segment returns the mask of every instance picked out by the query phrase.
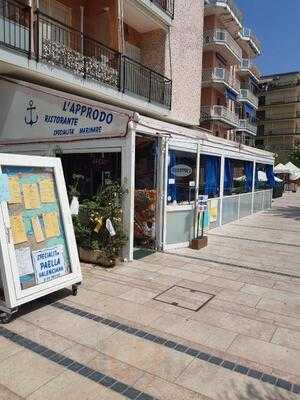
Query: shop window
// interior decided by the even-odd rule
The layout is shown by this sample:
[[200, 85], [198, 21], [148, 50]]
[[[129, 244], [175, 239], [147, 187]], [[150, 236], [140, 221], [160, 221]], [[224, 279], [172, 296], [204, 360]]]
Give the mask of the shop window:
[[208, 155], [200, 155], [200, 171], [199, 194], [202, 195], [207, 195], [211, 198], [220, 197], [220, 165], [221, 167], [220, 157]]
[[197, 158], [196, 154], [187, 152], [174, 150], [170, 150], [168, 158], [168, 183], [167, 204], [192, 204], [195, 200], [196, 172], [196, 162]]
[[224, 196], [234, 195], [243, 193], [247, 193], [252, 191], [253, 177], [253, 162], [233, 159], [225, 159], [224, 178]]
[[262, 164], [258, 164], [256, 165], [255, 178], [255, 190], [264, 190], [271, 189], [273, 188], [275, 183], [274, 178], [273, 166], [271, 165]]
[[110, 184], [116, 182], [120, 184], [121, 180], [121, 152], [117, 152], [113, 153], [65, 154], [61, 155], [61, 157], [66, 183], [68, 190], [78, 181], [78, 190], [80, 193], [80, 200], [90, 198], [95, 195], [102, 187]]

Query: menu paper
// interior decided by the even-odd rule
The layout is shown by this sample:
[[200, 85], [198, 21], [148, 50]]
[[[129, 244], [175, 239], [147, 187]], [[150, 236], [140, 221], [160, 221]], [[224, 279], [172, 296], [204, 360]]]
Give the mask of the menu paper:
[[20, 277], [21, 276], [32, 274], [34, 273], [33, 265], [31, 256], [31, 252], [30, 247], [24, 247], [26, 248], [15, 249], [15, 253]]
[[19, 177], [17, 176], [12, 176], [8, 178], [8, 184], [10, 196], [9, 203], [12, 204], [21, 204], [22, 202], [21, 187], [20, 189]]
[[26, 235], [25, 228], [22, 217], [21, 215], [16, 215], [10, 217], [11, 228], [14, 242], [14, 244], [18, 244], [26, 242], [28, 240]]
[[53, 212], [49, 213], [43, 214], [43, 218], [45, 229], [45, 233], [47, 238], [49, 238], [56, 237], [60, 235], [60, 230], [59, 225], [57, 212]]
[[28, 209], [35, 209], [40, 208], [41, 204], [40, 202], [40, 198], [37, 184], [35, 183], [33, 184], [24, 184], [22, 185], [24, 198], [25, 208]]
[[54, 203], [55, 201], [55, 194], [53, 181], [50, 179], [44, 179], [39, 182], [39, 184], [41, 200], [42, 203]]
[[37, 243], [39, 243], [45, 241], [44, 233], [43, 232], [41, 226], [40, 221], [38, 216], [36, 216], [31, 219], [34, 235]]

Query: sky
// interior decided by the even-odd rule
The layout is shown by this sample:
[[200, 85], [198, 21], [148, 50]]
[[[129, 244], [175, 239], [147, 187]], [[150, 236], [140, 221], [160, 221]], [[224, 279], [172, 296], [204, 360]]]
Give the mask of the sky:
[[262, 55], [256, 61], [263, 75], [294, 71], [300, 71], [300, 0], [235, 0], [239, 8], [243, 11], [244, 17], [244, 26], [252, 29], [262, 44]]

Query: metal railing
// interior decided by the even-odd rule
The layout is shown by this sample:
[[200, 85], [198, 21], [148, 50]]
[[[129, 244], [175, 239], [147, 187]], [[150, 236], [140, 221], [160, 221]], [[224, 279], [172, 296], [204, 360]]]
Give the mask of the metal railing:
[[120, 82], [120, 70], [121, 54], [86, 36], [79, 31], [64, 24], [38, 11], [37, 10], [36, 39], [36, 47], [37, 59], [48, 63], [71, 71], [75, 74], [87, 78], [93, 79], [110, 86], [119, 88]]
[[244, 27], [241, 32], [242, 39], [243, 38], [248, 39], [252, 41], [259, 51], [261, 51], [261, 43], [251, 29], [247, 28]]
[[237, 127], [239, 123], [239, 119], [238, 115], [228, 109], [224, 106], [216, 105], [212, 105], [214, 106], [202, 106], [201, 109], [201, 114], [200, 118], [201, 122], [207, 121], [210, 120], [220, 120], [229, 124], [230, 125]]
[[13, 49], [26, 54], [30, 57], [31, 47], [31, 7], [14, 0], [0, 0], [0, 45]]
[[250, 71], [258, 78], [260, 78], [261, 74], [258, 68], [252, 61], [253, 60], [247, 59], [242, 59], [240, 67], [240, 70], [245, 71]]
[[95, 80], [124, 92], [133, 94], [152, 103], [161, 105], [169, 109], [171, 108], [172, 88], [172, 81], [149, 68], [90, 38], [79, 31], [64, 24], [38, 11], [37, 10], [36, 27], [36, 51], [37, 59], [70, 71], [75, 74], [84, 78]]
[[235, 16], [240, 23], [241, 25], [243, 22], [243, 15], [242, 13], [236, 5], [234, 1], [232, 0], [209, 0], [206, 4], [207, 6], [211, 5], [220, 6], [224, 7], [227, 6], [229, 7], [231, 11]]
[[214, 30], [209, 30], [204, 32], [203, 37], [204, 41], [203, 45], [205, 46], [209, 45], [213, 43], [220, 43], [227, 46], [230, 51], [234, 54], [234, 56], [240, 60], [242, 59], [242, 50], [228, 31], [223, 29], [216, 29]]
[[173, 19], [174, 17], [174, 6], [175, 0], [150, 0], [151, 2], [155, 4], [167, 14]]
[[139, 97], [146, 99], [151, 103], [156, 103], [164, 106], [169, 109], [171, 108], [172, 82], [171, 80], [158, 73], [134, 60], [126, 56], [122, 56], [122, 68], [123, 72], [122, 81], [123, 93], [129, 92], [134, 94]]
[[257, 108], [258, 106], [258, 98], [251, 90], [242, 88], [240, 92], [239, 101], [247, 101], [249, 102]]
[[281, 96], [283, 97], [278, 97], [274, 98], [266, 97], [265, 101], [265, 105], [274, 105], [279, 104], [277, 105], [284, 104], [295, 103], [300, 102], [300, 96], [287, 96], [285, 97]]
[[236, 91], [239, 92], [240, 88], [240, 81], [239, 81], [227, 70], [223, 68], [214, 68], [212, 69], [204, 69], [202, 73], [202, 81], [203, 83], [208, 82], [221, 82], [229, 86]]
[[264, 119], [265, 121], [287, 119], [292, 119], [299, 118], [300, 116], [300, 111], [284, 112], [280, 113], [276, 113], [275, 109], [273, 112], [266, 115]]
[[256, 125], [252, 123], [248, 120], [246, 119], [240, 119], [239, 121], [239, 125], [238, 130], [243, 131], [245, 130], [250, 132], [255, 135], [257, 134], [257, 125]]
[[266, 127], [266, 129], [264, 133], [264, 135], [272, 135], [289, 134], [293, 135], [297, 134], [300, 134], [300, 127], [298, 128], [290, 128], [286, 127], [278, 128], [272, 128]]

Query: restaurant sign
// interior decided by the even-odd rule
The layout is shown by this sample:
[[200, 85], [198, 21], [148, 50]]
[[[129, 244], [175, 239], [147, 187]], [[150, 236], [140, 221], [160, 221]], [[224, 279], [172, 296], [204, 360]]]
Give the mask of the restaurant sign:
[[0, 101], [1, 105], [0, 114], [0, 139], [16, 140], [19, 139], [71, 139], [74, 137], [111, 137], [122, 136], [126, 134], [129, 118], [129, 114], [118, 112], [101, 103], [90, 101], [63, 93], [64, 92], [51, 91], [39, 86], [17, 83], [12, 81], [0, 80]]

